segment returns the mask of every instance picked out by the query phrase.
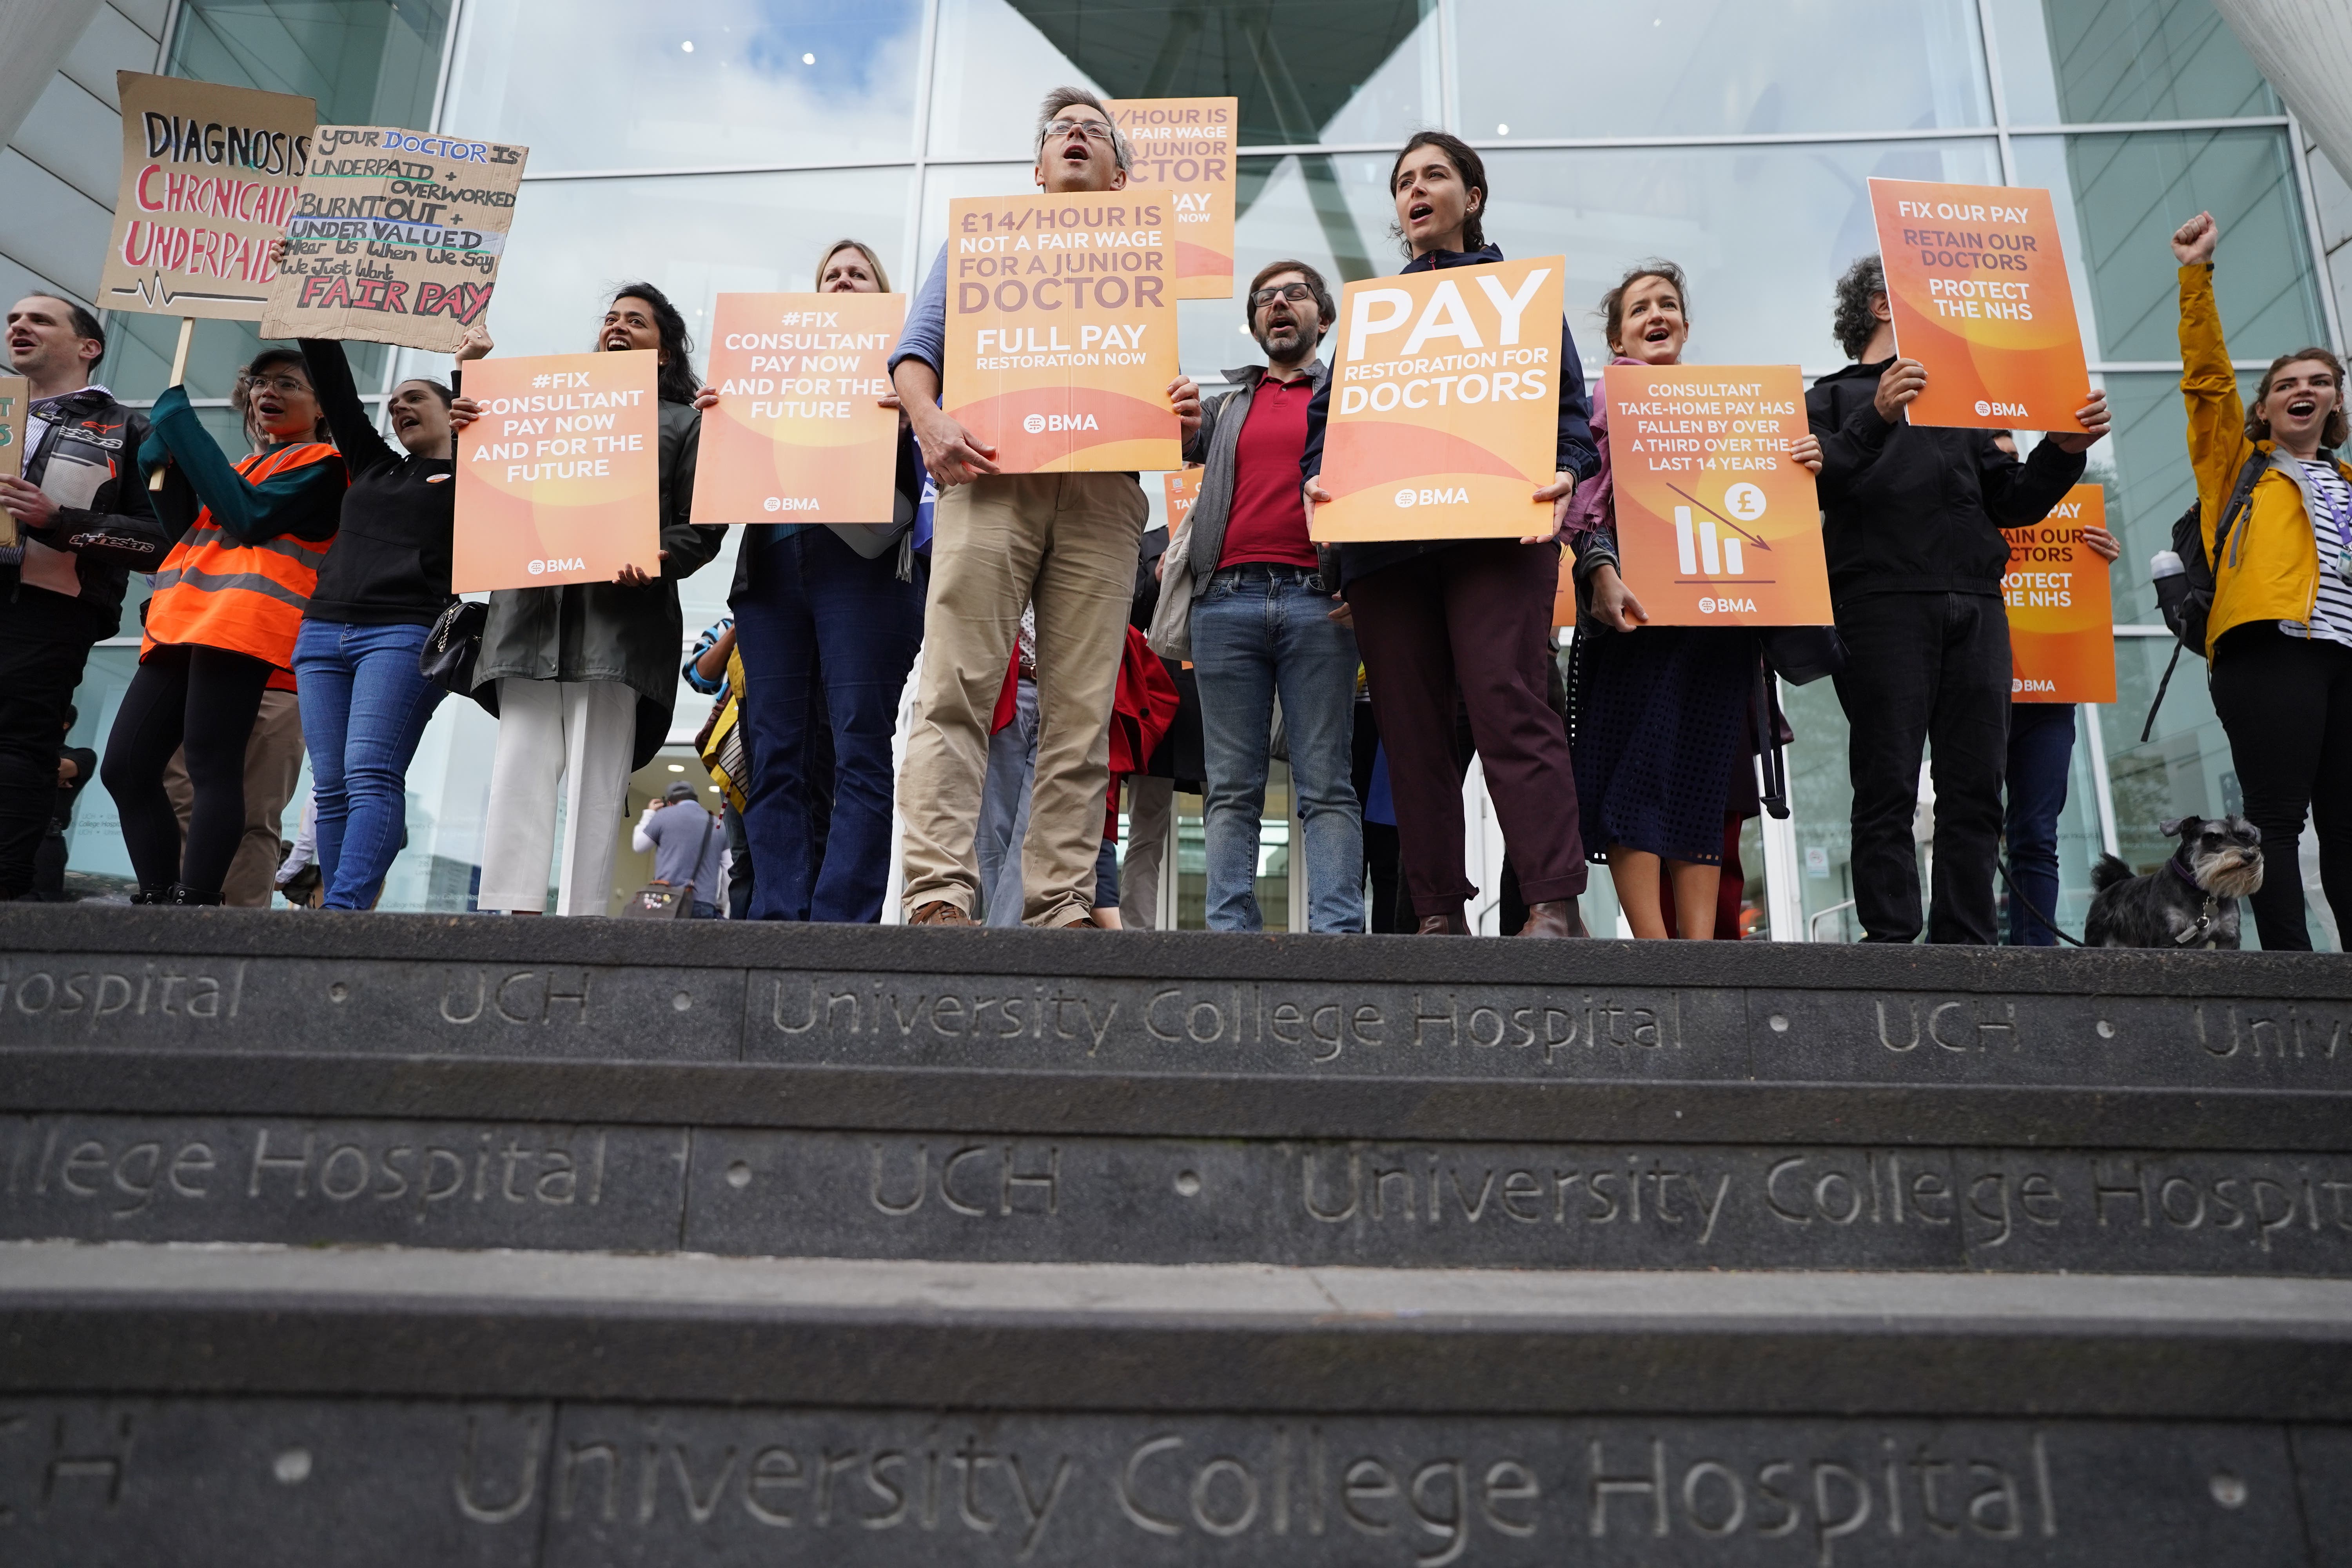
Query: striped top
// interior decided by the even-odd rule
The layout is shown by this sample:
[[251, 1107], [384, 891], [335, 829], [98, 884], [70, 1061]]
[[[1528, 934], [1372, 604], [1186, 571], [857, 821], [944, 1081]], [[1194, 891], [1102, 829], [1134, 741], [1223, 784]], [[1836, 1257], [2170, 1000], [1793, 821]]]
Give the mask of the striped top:
[[2318, 509], [2306, 508], [2314, 531], [2319, 570], [2316, 594], [2308, 635], [2352, 647], [2352, 588], [2336, 568], [2339, 559], [2352, 554], [2347, 536], [2352, 536], [2352, 489], [2329, 460], [2316, 459], [2301, 462], [2311, 491], [2320, 503]]

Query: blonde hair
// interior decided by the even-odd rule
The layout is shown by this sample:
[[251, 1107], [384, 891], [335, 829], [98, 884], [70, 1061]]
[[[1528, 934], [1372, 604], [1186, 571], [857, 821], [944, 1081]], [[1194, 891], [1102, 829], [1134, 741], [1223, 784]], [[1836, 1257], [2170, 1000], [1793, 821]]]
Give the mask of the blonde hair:
[[841, 249], [851, 248], [859, 252], [870, 266], [881, 292], [891, 292], [886, 269], [873, 248], [861, 240], [845, 237], [834, 242], [822, 252], [817, 265], [814, 289], [823, 289], [824, 270], [831, 260]]

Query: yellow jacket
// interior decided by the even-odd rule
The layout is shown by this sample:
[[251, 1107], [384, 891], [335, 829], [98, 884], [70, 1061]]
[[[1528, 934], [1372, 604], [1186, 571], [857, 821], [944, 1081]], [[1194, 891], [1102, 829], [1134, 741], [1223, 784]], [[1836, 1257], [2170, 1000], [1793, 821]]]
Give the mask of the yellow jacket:
[[[2320, 566], [2315, 534], [2297, 473], [2270, 441], [2250, 442], [2244, 435], [2245, 415], [2218, 315], [2210, 264], [2179, 268], [2180, 344], [2184, 366], [2182, 388], [2188, 416], [2187, 442], [2200, 498], [2203, 544], [2217, 584], [2208, 623], [2207, 657], [2224, 633], [2246, 622], [2284, 621], [2308, 624], [2315, 605]], [[2257, 449], [2273, 454], [2273, 467], [2255, 482], [2247, 510], [2232, 531], [2224, 560], [2212, 559], [2216, 527], [2242, 468]], [[2336, 468], [2352, 483], [2352, 468], [2339, 462]]]

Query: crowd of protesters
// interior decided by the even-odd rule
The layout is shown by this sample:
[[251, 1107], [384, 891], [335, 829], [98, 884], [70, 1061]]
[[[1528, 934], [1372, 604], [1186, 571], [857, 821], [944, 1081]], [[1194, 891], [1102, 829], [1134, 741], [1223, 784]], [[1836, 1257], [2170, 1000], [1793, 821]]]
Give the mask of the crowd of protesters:
[[[717, 817], [682, 784], [648, 807], [631, 837], [702, 917], [876, 922], [901, 870], [897, 915], [913, 925], [1150, 926], [1176, 787], [1202, 795], [1209, 927], [1257, 931], [1260, 820], [1274, 758], [1290, 765], [1309, 930], [1466, 932], [1463, 781], [1475, 755], [1502, 829], [1507, 930], [1578, 937], [1590, 863], [1605, 864], [1635, 937], [1736, 935], [1740, 824], [1759, 811], [1756, 758], [1783, 737], [1767, 638], [1748, 629], [1654, 626], [1620, 571], [1607, 437], [1564, 321], [1549, 525], [1522, 538], [1315, 543], [1330, 378], [1319, 348], [1336, 316], [1329, 281], [1296, 259], [1260, 268], [1243, 300], [1263, 361], [1224, 369], [1214, 398], [1180, 376], [1166, 390], [1199, 490], [1182, 524], [1160, 532], [1134, 473], [1013, 474], [939, 405], [947, 358], [943, 247], [888, 361], [902, 430], [893, 528], [746, 527], [723, 620], [686, 658], [685, 677], [740, 745]], [[335, 342], [267, 350], [238, 375], [233, 400], [252, 449], [228, 458], [177, 386], [142, 414], [89, 382], [105, 333], [79, 306], [35, 294], [8, 313], [7, 356], [35, 399], [24, 479], [0, 480], [18, 541], [0, 553], [0, 897], [38, 896], [44, 846], [94, 765], [120, 814], [142, 903], [221, 903], [250, 830], [271, 696], [296, 697], [314, 785], [306, 822], [325, 909], [370, 909], [404, 837], [404, 776], [442, 691], [419, 664], [450, 595], [455, 446], [475, 410], [452, 386], [418, 378], [393, 390], [379, 434]], [[2002, 530], [2039, 522], [2079, 479], [2109, 417], [2100, 393], [2021, 458], [2009, 436], [1909, 423], [1927, 372], [1896, 353], [1885, 273], [1866, 256], [1836, 281], [1832, 331], [1850, 363], [1808, 394], [1810, 430], [1786, 454], [1817, 477], [1849, 742], [1856, 915], [1870, 941], [1997, 942], [1995, 879], [2008, 845], [2011, 942], [2054, 942], [2055, 833], [2075, 737], [2070, 706], [2012, 702]], [[2352, 506], [2339, 362], [2319, 348], [2283, 356], [2242, 407], [2212, 304], [2215, 225], [2201, 216], [2176, 235], [2190, 447], [2210, 541], [2230, 487], [2264, 456], [2246, 524], [2218, 560], [2210, 634], [2215, 698], [2272, 870], [2253, 906], [2265, 948], [2307, 947], [2294, 844], [2315, 813], [2326, 892], [2352, 918]], [[684, 319], [656, 286], [617, 288], [593, 338], [598, 351], [652, 349], [659, 360], [659, 568], [605, 582], [491, 595], [471, 694], [498, 717], [478, 907], [543, 913], [555, 856], [556, 913], [603, 913], [627, 782], [670, 733], [684, 629], [677, 584], [719, 554], [725, 532], [691, 518], [699, 418], [722, 395], [698, 383]], [[1395, 158], [1389, 186], [1408, 273], [1502, 260], [1484, 162], [1453, 135], [1417, 133]], [[1639, 264], [1599, 304], [1611, 363], [1677, 364], [1700, 319], [1680, 267]], [[1063, 88], [1042, 106], [1034, 180], [1048, 194], [1119, 189], [1130, 149], [1094, 94]], [[116, 633], [130, 572], [150, 574], [140, 663], [98, 760], [62, 747], [89, 647]], [[887, 291], [877, 252], [845, 238], [819, 260], [818, 290]], [[1933, 881], [1923, 908], [1914, 830], [1924, 753], [1935, 790]], [[1553, 628], [1564, 550], [1576, 595], [1572, 637]], [[1115, 848], [1122, 785], [1132, 822], [1124, 901]], [[458, 360], [493, 352], [474, 328]]]

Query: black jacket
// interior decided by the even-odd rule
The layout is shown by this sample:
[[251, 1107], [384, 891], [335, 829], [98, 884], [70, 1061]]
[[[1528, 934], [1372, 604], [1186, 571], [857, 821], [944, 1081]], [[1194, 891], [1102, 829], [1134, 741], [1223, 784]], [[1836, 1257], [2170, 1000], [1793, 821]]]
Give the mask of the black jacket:
[[362, 404], [340, 342], [304, 339], [299, 345], [336, 446], [350, 471], [334, 548], [327, 553], [305, 613], [308, 619], [351, 625], [432, 625], [450, 597], [455, 461], [417, 458], [386, 441]]
[[[1563, 317], [1559, 384], [1556, 468], [1584, 479], [1597, 470], [1600, 462], [1590, 427], [1591, 404], [1577, 352]], [[1342, 577], [1348, 583], [1386, 566], [1463, 542], [1456, 539], [1342, 544], [1340, 550]], [[1320, 474], [1332, 380], [1327, 378], [1309, 406], [1307, 437], [1300, 466], [1303, 481]], [[1491, 243], [1474, 252], [1434, 251], [1415, 258], [1400, 269], [1400, 274], [1445, 268], [1496, 263], [1506, 259], [1499, 247]]]
[[1810, 426], [1822, 447], [1823, 467], [1818, 478], [1830, 583], [1835, 603], [1874, 594], [1951, 592], [1997, 595], [2011, 556], [2001, 530], [2038, 522], [2083, 476], [2086, 459], [2043, 439], [2023, 463], [1997, 447], [1993, 431], [1886, 423], [1874, 409], [1874, 391], [1890, 360], [1851, 365], [1819, 380], [1806, 395]]
[[159, 521], [136, 456], [150, 429], [146, 418], [100, 388], [87, 387], [50, 403], [42, 410], [51, 423], [24, 466], [24, 478], [61, 503], [52, 528], [23, 531], [21, 538], [51, 550], [71, 553], [79, 593], [73, 599], [23, 581], [23, 570], [15, 563], [0, 566], [0, 598], [15, 616], [51, 609], [65, 616], [78, 602], [93, 641], [118, 631], [129, 569], [152, 570], [177, 536]]

